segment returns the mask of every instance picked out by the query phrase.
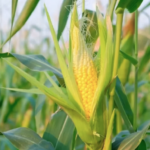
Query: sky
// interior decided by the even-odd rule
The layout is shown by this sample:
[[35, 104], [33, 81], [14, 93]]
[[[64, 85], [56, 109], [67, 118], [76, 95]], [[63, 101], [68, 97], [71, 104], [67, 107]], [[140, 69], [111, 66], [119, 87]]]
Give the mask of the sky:
[[[38, 39], [47, 35], [48, 33], [48, 23], [45, 15], [43, 15], [44, 9], [44, 3], [45, 3], [48, 9], [53, 24], [55, 29], [55, 31], [57, 31], [58, 25], [58, 21], [60, 8], [63, 1], [64, 0], [40, 0], [40, 1], [35, 11], [31, 16], [25, 25], [22, 29], [22, 30], [26, 30], [31, 28], [31, 26], [35, 26], [38, 28], [42, 30], [43, 31], [39, 33], [33, 30], [33, 36], [31, 36], [31, 39], [35, 39], [35, 35], [36, 37], [38, 42]], [[4, 32], [8, 32], [10, 31], [10, 27], [11, 9], [11, 1], [13, 0], [0, 0], [0, 29], [4, 31]], [[107, 11], [105, 10], [108, 2], [108, 0], [101, 0], [103, 2], [100, 2], [100, 0], [86, 0], [85, 1], [85, 7], [86, 9], [95, 10], [96, 8], [96, 4], [99, 3], [102, 5], [100, 12], [104, 13]], [[143, 12], [139, 17], [139, 28], [143, 28], [148, 25], [150, 24], [150, 17], [148, 18]], [[19, 0], [15, 19], [16, 20], [22, 9], [26, 1], [27, 0]], [[63, 34], [63, 36], [65, 40], [68, 40], [69, 26], [69, 20]], [[81, 14], [82, 6], [82, 0], [78, 0], [77, 4], [78, 8], [79, 14]], [[143, 2], [139, 9], [139, 10], [149, 2], [150, 2], [150, 0], [143, 0]], [[145, 13], [149, 15], [150, 13], [150, 7], [147, 9], [146, 9]], [[19, 35], [18, 40], [20, 40], [19, 37], [20, 37]], [[16, 37], [17, 39], [17, 34]]]

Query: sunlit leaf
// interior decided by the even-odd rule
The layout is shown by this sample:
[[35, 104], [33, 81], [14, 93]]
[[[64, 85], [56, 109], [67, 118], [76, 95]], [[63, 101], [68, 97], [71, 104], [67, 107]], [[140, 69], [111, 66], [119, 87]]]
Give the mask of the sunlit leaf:
[[6, 89], [12, 91], [21, 92], [26, 93], [39, 94], [44, 94], [38, 89], [22, 89], [12, 88], [8, 88], [0, 87], [1, 88]]
[[73, 70], [68, 70], [66, 63], [63, 57], [63, 55], [58, 42], [54, 28], [52, 24], [51, 19], [50, 17], [47, 9], [45, 5], [45, 8], [46, 14], [50, 29], [53, 39], [56, 50], [57, 55], [60, 67], [65, 81], [66, 86], [68, 91], [74, 98], [77, 102], [82, 112], [83, 111], [84, 113], [81, 101], [81, 99], [77, 86], [73, 73]]
[[142, 58], [139, 64], [139, 70], [138, 70], [141, 75], [142, 72], [144, 68], [145, 70], [145, 68], [148, 64], [150, 61], [150, 46], [148, 46], [143, 57]]
[[15, 16], [17, 6], [18, 2], [18, 0], [12, 0], [12, 8], [11, 21], [11, 26], [13, 26], [13, 24]]
[[[33, 77], [22, 70], [16, 66], [15, 66], [9, 62], [5, 60], [12, 68], [20, 74], [27, 80], [32, 84], [42, 91], [44, 94], [48, 96], [55, 101], [55, 102], [64, 107], [72, 108], [73, 106], [76, 109], [78, 109], [78, 106], [75, 105], [77, 105], [75, 101], [69, 101], [67, 96], [63, 94], [59, 93], [58, 95], [58, 91], [57, 91], [53, 88], [49, 88], [44, 85], [37, 80]], [[70, 104], [73, 102], [74, 102], [74, 104]], [[61, 91], [61, 88], [60, 89]]]
[[9, 41], [11, 37], [15, 35], [22, 27], [26, 22], [31, 15], [34, 10], [36, 7], [39, 1], [40, 0], [27, 0], [25, 5], [20, 15], [19, 16], [19, 17], [16, 22], [12, 30], [10, 35], [8, 36], [6, 40], [3, 44], [3, 45]]

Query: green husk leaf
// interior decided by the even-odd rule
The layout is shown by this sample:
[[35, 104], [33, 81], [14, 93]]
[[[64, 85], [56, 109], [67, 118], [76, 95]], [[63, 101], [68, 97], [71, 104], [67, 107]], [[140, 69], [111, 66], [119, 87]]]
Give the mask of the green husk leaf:
[[[103, 61], [100, 62], [100, 74], [98, 79], [98, 83], [96, 92], [94, 96], [92, 107], [92, 114], [91, 121], [94, 129], [102, 138], [106, 136], [106, 131], [107, 123], [106, 119], [107, 117], [106, 113], [106, 109], [105, 92], [106, 88], [108, 85], [112, 77], [112, 70], [113, 58], [113, 54], [112, 33], [112, 29], [110, 17], [109, 16], [106, 18], [107, 30], [108, 30], [107, 35], [107, 40], [105, 44], [104, 42], [105, 48], [103, 53], [100, 53], [103, 55], [100, 55], [100, 61], [103, 57]], [[99, 127], [99, 124], [101, 124], [101, 127]], [[103, 40], [105, 41], [104, 38]]]
[[70, 39], [69, 43], [70, 41], [69, 54], [69, 60], [71, 66], [72, 64], [72, 42], [71, 44], [73, 37], [73, 30], [74, 26], [75, 26], [79, 27], [78, 14], [77, 10], [77, 6], [75, 2], [73, 10], [71, 17], [70, 30], [70, 37], [69, 41]]
[[72, 72], [69, 71], [66, 65], [65, 61], [63, 57], [63, 55], [58, 42], [57, 39], [52, 23], [48, 12], [46, 7], [45, 5], [45, 9], [49, 25], [51, 32], [54, 42], [55, 46], [58, 59], [61, 70], [65, 81], [68, 92], [69, 92], [68, 95], [72, 97], [77, 101], [78, 105], [79, 106], [82, 113], [84, 112], [83, 107], [81, 102], [81, 98], [76, 84], [74, 76], [73, 77]]
[[[99, 35], [98, 30], [98, 28], [97, 15], [95, 11], [92, 11], [87, 9], [83, 12], [82, 16], [84, 17], [79, 21], [83, 23], [83, 21], [85, 25], [83, 27], [84, 29], [82, 30], [86, 31], [85, 40], [87, 44], [91, 44], [91, 45], [95, 44], [96, 41]], [[85, 19], [85, 20], [82, 19], [86, 18]]]

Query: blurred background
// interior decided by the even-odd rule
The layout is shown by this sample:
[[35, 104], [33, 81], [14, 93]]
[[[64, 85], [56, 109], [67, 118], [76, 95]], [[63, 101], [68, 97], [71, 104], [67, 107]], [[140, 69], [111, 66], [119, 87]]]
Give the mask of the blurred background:
[[[45, 15], [44, 8], [44, 3], [45, 3], [47, 7], [49, 12], [56, 32], [57, 32], [59, 15], [60, 10], [63, 0], [50, 1], [48, 0], [41, 0], [36, 8], [34, 12], [30, 17], [29, 19], [22, 29], [13, 37], [11, 42], [4, 47], [3, 51], [10, 51], [10, 43], [14, 43], [16, 52], [23, 53], [24, 53], [24, 46], [21, 45], [26, 41], [23, 40], [27, 38], [30, 49], [32, 49], [42, 41], [40, 40], [46, 39], [51, 37], [50, 34], [47, 20]], [[6, 38], [10, 31], [11, 26], [10, 21], [11, 23], [11, 0], [0, 0], [0, 31], [4, 33], [0, 35], [2, 39], [6, 39]], [[150, 16], [149, 18], [150, 11], [150, 7], [146, 8], [141, 14], [140, 12], [139, 21], [139, 32], [140, 36], [144, 36], [150, 38], [148, 34], [150, 33], [150, 26], [149, 28], [150, 22]], [[86, 0], [85, 3], [85, 8], [88, 9], [96, 11], [96, 5], [104, 15], [105, 14], [108, 3], [108, 1], [94, 0]], [[69, 30], [70, 19], [68, 19], [67, 24], [63, 33], [62, 36], [67, 46]], [[17, 19], [26, 1], [27, 0], [20, 0], [22, 1], [18, 1], [18, 6], [16, 12], [15, 20]], [[77, 4], [79, 13], [79, 17], [81, 17], [82, 13], [82, 0], [78, 0]], [[148, 2], [150, 2], [149, 0], [144, 0], [142, 4], [139, 8], [140, 11]], [[42, 50], [45, 51], [47, 47], [43, 46]], [[67, 6], [66, 9], [70, 9], [70, 6]], [[127, 11], [126, 12], [126, 16], [128, 16], [129, 15]], [[114, 19], [115, 21], [115, 16]]]

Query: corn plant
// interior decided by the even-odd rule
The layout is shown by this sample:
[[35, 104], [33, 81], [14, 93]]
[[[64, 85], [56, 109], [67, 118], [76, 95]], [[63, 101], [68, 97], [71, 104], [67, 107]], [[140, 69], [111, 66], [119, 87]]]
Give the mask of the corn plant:
[[[67, 53], [67, 60], [64, 59], [64, 55], [59, 45], [59, 39], [65, 25], [58, 30], [58, 34], [56, 35], [46, 6], [44, 6], [51, 33], [55, 47], [59, 64], [60, 70], [50, 65], [48, 61], [41, 55], [21, 55], [13, 53], [1, 53], [0, 56], [4, 62], [5, 62], [34, 86], [37, 87], [29, 90], [25, 89], [20, 89], [6, 88], [6, 89], [15, 91], [28, 92], [36, 94], [43, 94], [56, 103], [59, 107], [57, 111], [52, 116], [51, 121], [48, 125], [46, 130], [42, 138], [31, 129], [22, 127], [1, 133], [13, 143], [18, 149], [25, 150], [35, 149], [44, 150], [52, 149], [59, 150], [63, 149], [68, 150], [80, 149], [99, 150], [121, 150], [146, 149], [146, 143], [144, 140], [148, 132], [150, 123], [146, 122], [138, 127], [137, 122], [137, 110], [138, 78], [138, 60], [137, 56], [138, 52], [138, 43], [137, 39], [138, 27], [137, 25], [138, 13], [137, 9], [143, 0], [129, 0], [125, 2], [120, 0], [116, 7], [116, 0], [110, 2], [105, 18], [97, 8], [96, 12], [92, 13], [94, 17], [94, 24], [88, 17], [87, 12], [90, 14], [88, 10], [84, 11], [84, 0], [83, 3], [83, 17], [79, 20], [76, 2], [73, 5], [70, 24], [69, 45]], [[125, 41], [121, 43], [121, 36], [123, 15], [126, 8], [131, 12], [135, 12], [135, 56], [134, 58], [125, 46], [132, 39], [130, 44], [131, 50], [133, 43], [133, 36], [134, 32], [131, 32], [122, 39]], [[51, 84], [50, 88], [39, 81], [34, 77], [6, 59], [9, 57], [13, 57], [29, 68], [34, 71], [42, 71]], [[132, 109], [123, 86], [128, 80], [131, 63], [135, 66], [135, 74], [134, 99]], [[37, 5], [38, 1], [34, 3], [27, 1], [26, 7], [32, 9], [26, 15], [25, 19], [21, 17], [17, 20], [21, 21], [20, 26], [15, 26], [10, 33], [4, 44], [22, 27], [31, 13]], [[111, 19], [112, 19], [114, 8], [117, 16], [116, 27], [115, 31], [114, 31]], [[94, 52], [94, 43], [99, 36], [100, 42], [100, 46], [98, 52]], [[117, 134], [113, 132], [115, 118], [117, 121], [116, 127], [117, 129]], [[121, 73], [125, 66], [127, 70], [127, 74], [123, 75]], [[122, 127], [124, 124], [127, 130], [122, 131]], [[55, 75], [55, 80], [51, 75], [48, 71], [49, 71]], [[96, 27], [96, 34], [92, 33]], [[72, 1], [67, 1], [67, 2], [72, 4]], [[123, 125], [122, 118], [124, 122]]]

